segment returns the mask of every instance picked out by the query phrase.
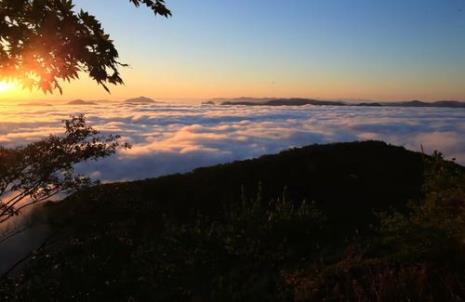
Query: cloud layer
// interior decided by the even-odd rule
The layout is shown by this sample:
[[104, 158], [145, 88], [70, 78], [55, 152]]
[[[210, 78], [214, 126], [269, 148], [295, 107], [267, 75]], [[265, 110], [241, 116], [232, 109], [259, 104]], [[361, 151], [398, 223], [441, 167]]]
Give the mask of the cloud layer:
[[449, 158], [456, 158], [459, 163], [465, 164], [465, 110], [444, 108], [350, 107], [311, 106], [293, 107], [269, 107], [177, 105], [160, 104], [134, 105], [119, 103], [103, 103], [96, 106], [78, 106], [58, 105], [51, 107], [17, 106], [0, 106], [0, 144], [12, 146], [29, 142], [52, 133], [62, 133], [62, 121], [71, 114], [86, 113], [91, 124], [104, 133], [120, 134], [124, 140], [133, 144], [133, 148], [101, 161], [80, 165], [80, 170], [106, 181], [131, 180], [189, 171], [197, 167], [255, 157], [293, 147], [319, 143], [373, 139], [382, 140], [417, 151], [423, 147], [426, 152], [440, 150]]

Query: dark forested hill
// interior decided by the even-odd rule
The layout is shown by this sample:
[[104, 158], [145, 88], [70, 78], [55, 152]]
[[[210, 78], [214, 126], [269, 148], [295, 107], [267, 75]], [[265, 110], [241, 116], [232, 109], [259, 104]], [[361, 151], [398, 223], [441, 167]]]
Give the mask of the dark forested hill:
[[45, 245], [33, 253], [20, 269], [0, 282], [0, 296], [8, 301], [340, 301], [447, 301], [465, 297], [465, 265], [463, 248], [465, 209], [463, 167], [442, 160], [438, 153], [432, 157], [375, 141], [308, 146], [254, 159], [198, 169], [190, 173], [124, 183], [104, 184], [70, 196], [62, 202], [48, 204], [38, 213], [48, 216], [53, 232]]
[[366, 219], [372, 215], [373, 209], [382, 209], [404, 205], [410, 199], [419, 197], [423, 178], [423, 166], [421, 154], [408, 151], [401, 147], [392, 146], [381, 142], [359, 142], [309, 146], [259, 158], [199, 169], [187, 174], [166, 176], [154, 179], [125, 183], [108, 184], [71, 197], [65, 201], [65, 208], [69, 202], [75, 204], [83, 203], [85, 207], [92, 207], [92, 199], [109, 206], [116, 204], [149, 204], [151, 208], [158, 209], [182, 220], [192, 216], [199, 212], [210, 215], [216, 215], [223, 210], [225, 204], [238, 202], [242, 196], [255, 197], [259, 189], [264, 200], [276, 199], [285, 194], [288, 199], [298, 202], [303, 200], [314, 201], [337, 223], [353, 225], [366, 224]]

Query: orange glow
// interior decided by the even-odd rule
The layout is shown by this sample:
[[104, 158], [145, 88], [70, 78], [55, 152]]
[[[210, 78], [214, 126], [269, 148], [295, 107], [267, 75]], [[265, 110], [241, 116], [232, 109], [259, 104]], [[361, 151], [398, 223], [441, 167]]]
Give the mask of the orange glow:
[[[230, 98], [242, 96], [253, 97], [300, 97], [324, 99], [344, 99], [387, 101], [398, 100], [419, 99], [430, 101], [441, 99], [463, 99], [464, 91], [463, 78], [457, 75], [454, 79], [444, 82], [440, 82], [432, 76], [427, 76], [406, 78], [401, 76], [390, 78], [384, 74], [378, 74], [368, 77], [363, 74], [349, 73], [338, 73], [334, 71], [328, 71], [308, 74], [302, 71], [297, 78], [291, 72], [274, 75], [264, 72], [254, 72], [232, 71], [223, 73], [213, 70], [192, 69], [179, 67], [175, 70], [163, 65], [156, 68], [160, 70], [170, 70], [169, 73], [155, 73], [141, 65], [134, 64], [132, 68], [125, 68], [121, 70], [125, 85], [115, 86], [110, 86], [111, 95], [82, 72], [79, 79], [70, 83], [62, 81], [63, 94], [56, 92], [52, 94], [45, 94], [37, 89], [25, 89], [20, 82], [6, 82], [0, 81], [0, 103], [10, 103], [40, 101], [65, 101], [73, 99], [102, 100], [121, 100], [142, 95], [164, 101], [177, 101], [197, 103], [212, 98]], [[381, 84], [378, 79], [384, 80]]]

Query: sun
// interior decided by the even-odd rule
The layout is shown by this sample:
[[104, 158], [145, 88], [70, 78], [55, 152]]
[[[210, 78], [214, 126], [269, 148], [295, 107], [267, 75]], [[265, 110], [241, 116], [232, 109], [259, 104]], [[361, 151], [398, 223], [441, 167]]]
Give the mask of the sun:
[[16, 88], [16, 84], [12, 82], [0, 81], [0, 93], [3, 94], [10, 92]]
[[5, 93], [14, 89], [17, 86], [12, 82], [0, 81], [0, 93]]

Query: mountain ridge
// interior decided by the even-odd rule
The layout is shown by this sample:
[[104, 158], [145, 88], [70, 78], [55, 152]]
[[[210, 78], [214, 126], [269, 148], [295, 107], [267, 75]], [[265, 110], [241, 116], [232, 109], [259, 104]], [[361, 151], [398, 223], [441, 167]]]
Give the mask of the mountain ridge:
[[221, 99], [223, 98], [209, 100], [203, 104], [215, 104], [227, 106], [235, 105], [252, 106], [302, 106], [306, 105], [325, 106], [355, 106], [378, 107], [418, 107], [451, 108], [465, 108], [465, 101], [449, 100], [441, 100], [429, 102], [417, 100], [388, 102], [372, 102], [368, 101], [358, 102], [354, 102], [330, 100], [321, 100], [306, 98], [255, 98], [239, 97], [241, 98]]

